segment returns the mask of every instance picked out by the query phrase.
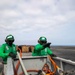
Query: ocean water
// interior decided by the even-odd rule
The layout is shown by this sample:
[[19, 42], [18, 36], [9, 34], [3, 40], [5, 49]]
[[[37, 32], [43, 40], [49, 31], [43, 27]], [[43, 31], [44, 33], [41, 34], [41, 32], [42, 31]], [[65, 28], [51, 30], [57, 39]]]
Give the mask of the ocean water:
[[51, 49], [55, 55], [56, 54], [59, 58], [60, 57], [74, 61], [75, 61], [75, 46], [51, 46]]

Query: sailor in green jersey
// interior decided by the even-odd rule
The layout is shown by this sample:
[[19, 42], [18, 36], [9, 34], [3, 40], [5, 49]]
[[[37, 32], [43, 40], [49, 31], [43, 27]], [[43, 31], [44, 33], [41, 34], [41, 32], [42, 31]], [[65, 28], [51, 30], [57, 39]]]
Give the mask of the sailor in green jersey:
[[7, 61], [8, 56], [9, 57], [16, 58], [17, 51], [16, 50], [16, 46], [17, 45], [13, 44], [14, 40], [14, 36], [10, 35], [8, 35], [5, 40], [6, 43], [2, 44], [2, 46], [0, 48], [0, 58], [1, 56], [3, 60], [3, 64], [4, 62], [6, 65]]
[[55, 56], [50, 48], [50, 44], [52, 43], [47, 43], [47, 41], [46, 37], [43, 36], [39, 38], [38, 43], [34, 48], [33, 53], [32, 51], [32, 56], [45, 56], [46, 55]]

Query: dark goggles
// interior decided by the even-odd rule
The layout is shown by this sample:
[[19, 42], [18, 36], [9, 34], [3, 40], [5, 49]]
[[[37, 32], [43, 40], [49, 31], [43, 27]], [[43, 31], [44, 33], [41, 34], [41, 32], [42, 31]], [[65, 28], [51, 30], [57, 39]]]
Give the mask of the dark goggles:
[[13, 40], [8, 40], [8, 42], [12, 43], [13, 42], [15, 41]]
[[41, 43], [46, 43], [48, 41], [41, 41]]

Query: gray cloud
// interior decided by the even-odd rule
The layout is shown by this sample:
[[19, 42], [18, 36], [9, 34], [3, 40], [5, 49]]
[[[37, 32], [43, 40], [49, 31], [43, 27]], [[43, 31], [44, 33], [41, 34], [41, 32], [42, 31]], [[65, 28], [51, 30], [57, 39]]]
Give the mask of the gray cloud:
[[[67, 32], [65, 33], [65, 31], [68, 27], [69, 26], [70, 26], [69, 22], [73, 22], [75, 18], [75, 1], [73, 0], [65, 0], [67, 1], [63, 0], [11, 0], [13, 1], [7, 0], [3, 0], [1, 1], [0, 2], [0, 31], [1, 31], [0, 33], [3, 38], [3, 34], [5, 37], [6, 35], [11, 33], [12, 34], [15, 36], [16, 36], [16, 38], [20, 35], [21, 35], [18, 39], [18, 40], [20, 39], [24, 39], [25, 36], [27, 41], [29, 39], [27, 38], [31, 36], [28, 36], [29, 35], [27, 34], [32, 35], [30, 39], [32, 40], [41, 36], [42, 35], [46, 36], [47, 37], [52, 40], [56, 39], [51, 37], [56, 37], [58, 39], [57, 33], [62, 39], [62, 34], [60, 33], [66, 34], [68, 34]], [[51, 33], [50, 34], [50, 35], [47, 34]]]

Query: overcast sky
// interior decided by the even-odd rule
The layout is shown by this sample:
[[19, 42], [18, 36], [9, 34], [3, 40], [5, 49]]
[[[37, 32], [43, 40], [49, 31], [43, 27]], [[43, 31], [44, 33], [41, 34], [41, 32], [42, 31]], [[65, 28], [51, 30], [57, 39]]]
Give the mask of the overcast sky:
[[8, 34], [12, 34], [15, 38], [15, 42], [13, 43], [20, 45], [25, 44], [30, 45], [28, 44], [32, 45], [30, 44], [34, 45], [37, 44], [37, 40], [38, 40], [40, 36], [45, 36], [47, 38], [48, 42], [51, 42], [53, 46], [54, 45], [75, 45], [75, 0], [0, 0], [0, 44], [4, 43], [5, 38]]

